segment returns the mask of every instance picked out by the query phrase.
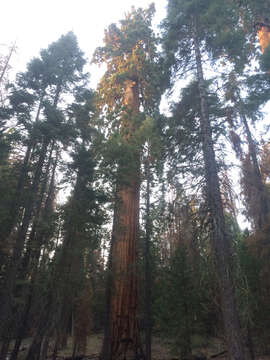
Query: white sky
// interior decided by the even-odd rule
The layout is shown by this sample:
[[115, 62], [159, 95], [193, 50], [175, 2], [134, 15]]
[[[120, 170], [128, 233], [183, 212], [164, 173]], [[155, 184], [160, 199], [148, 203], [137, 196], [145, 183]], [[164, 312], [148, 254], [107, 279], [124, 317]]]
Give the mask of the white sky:
[[[18, 48], [17, 53], [12, 59], [11, 64], [16, 71], [24, 71], [26, 63], [34, 57], [38, 56], [40, 49], [45, 48], [52, 42], [57, 40], [60, 36], [72, 30], [78, 38], [80, 48], [85, 52], [86, 57], [90, 60], [96, 47], [103, 44], [104, 29], [114, 22], [118, 22], [130, 10], [132, 5], [145, 8], [154, 1], [149, 0], [69, 0], [3, 0], [1, 7], [0, 36], [0, 53], [6, 53], [7, 49], [3, 44], [9, 45], [16, 42]], [[156, 25], [165, 15], [165, 11], [166, 1], [162, 0], [155, 1], [156, 11], [157, 9], [155, 20]], [[97, 68], [93, 66], [91, 72], [92, 82], [91, 86], [95, 87], [98, 77], [101, 75]]]

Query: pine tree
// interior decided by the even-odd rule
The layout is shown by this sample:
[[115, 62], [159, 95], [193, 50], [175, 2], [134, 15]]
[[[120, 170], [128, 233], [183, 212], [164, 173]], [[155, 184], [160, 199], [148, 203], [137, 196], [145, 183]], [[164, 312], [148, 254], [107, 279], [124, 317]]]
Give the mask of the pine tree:
[[[96, 178], [94, 170], [98, 155], [94, 145], [96, 133], [93, 128], [94, 116], [94, 93], [82, 88], [76, 95], [76, 101], [68, 107], [69, 120], [74, 124], [76, 137], [74, 140], [72, 156], [73, 160], [69, 167], [68, 172], [73, 174], [73, 190], [69, 200], [63, 207], [63, 226], [61, 230], [63, 241], [54, 258], [54, 270], [49, 280], [48, 290], [38, 322], [38, 326], [26, 359], [37, 359], [41, 356], [46, 356], [51, 335], [55, 332], [53, 357], [56, 357], [58, 352], [66, 343], [71, 315], [73, 314], [76, 324], [74, 351], [74, 355], [83, 350], [79, 345], [86, 341], [84, 330], [88, 330], [91, 324], [86, 323], [90, 316], [88, 311], [83, 322], [80, 307], [90, 303], [91, 299], [83, 299], [83, 294], [87, 293], [91, 281], [87, 277], [87, 266], [93, 266], [86, 262], [87, 253], [93, 253], [99, 245], [99, 228], [103, 221], [103, 213], [101, 206], [106, 199], [101, 189], [95, 189], [93, 184]], [[78, 322], [80, 317], [82, 322]]]
[[[226, 231], [225, 220], [222, 203], [212, 131], [209, 115], [208, 95], [205, 82], [202, 61], [203, 42], [207, 51], [213, 49], [211, 42], [214, 35], [218, 35], [216, 29], [212, 27], [214, 11], [218, 5], [207, 1], [194, 1], [192, 2], [171, 0], [168, 4], [168, 13], [164, 24], [166, 32], [166, 45], [169, 56], [175, 56], [176, 64], [183, 69], [189, 60], [194, 64], [199, 93], [200, 105], [200, 112], [199, 125], [203, 155], [206, 185], [206, 195], [212, 226], [212, 236], [216, 259], [216, 264], [219, 276], [221, 301], [224, 325], [228, 350], [230, 359], [244, 359], [239, 320], [235, 300], [235, 294], [232, 275], [230, 240]], [[223, 21], [222, 25], [232, 25], [234, 17], [227, 17], [229, 9], [226, 5], [219, 4], [223, 7], [224, 13], [218, 19]], [[216, 53], [212, 50], [211, 54], [217, 56], [222, 47], [228, 46], [228, 38], [225, 42], [220, 44], [220, 47]], [[182, 59], [183, 53], [189, 48], [193, 49], [189, 56]], [[235, 33], [226, 34], [233, 39], [233, 35], [238, 35]], [[231, 56], [234, 56], [234, 49], [231, 47]], [[206, 26], [206, 20], [210, 21], [210, 26]], [[221, 29], [226, 33], [226, 28]], [[216, 18], [214, 24], [218, 24]]]
[[[39, 207], [38, 197], [44, 165], [48, 156], [48, 149], [56, 146], [57, 141], [61, 141], [63, 132], [68, 128], [64, 121], [64, 114], [59, 105], [65, 94], [72, 94], [75, 87], [80, 85], [85, 79], [82, 69], [85, 62], [80, 51], [74, 34], [69, 33], [49, 46], [47, 50], [42, 50], [39, 58], [32, 61], [29, 65], [26, 73], [18, 75], [18, 79], [10, 97], [10, 105], [12, 116], [16, 119], [18, 124], [23, 125], [27, 137], [25, 142], [27, 147], [14, 198], [10, 205], [10, 211], [5, 224], [2, 224], [4, 231], [0, 232], [4, 242], [7, 240], [15, 225], [22, 205], [24, 209], [23, 216], [16, 232], [16, 239], [12, 255], [8, 262], [4, 280], [5, 292], [0, 296], [2, 300], [0, 334], [8, 338], [11, 334], [12, 322], [11, 310], [13, 302], [13, 292], [15, 287], [17, 274], [22, 257], [25, 242], [34, 211]], [[32, 154], [36, 155], [32, 180], [26, 202], [22, 204], [22, 196]]]

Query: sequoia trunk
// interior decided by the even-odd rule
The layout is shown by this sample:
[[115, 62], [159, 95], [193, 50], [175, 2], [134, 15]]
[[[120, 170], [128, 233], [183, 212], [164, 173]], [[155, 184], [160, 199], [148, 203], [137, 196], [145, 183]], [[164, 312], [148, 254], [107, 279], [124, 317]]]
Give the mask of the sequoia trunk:
[[[136, 144], [132, 144], [132, 160], [129, 164], [125, 164], [119, 167], [119, 178], [116, 199], [113, 232], [113, 238], [111, 250], [111, 286], [109, 304], [109, 314], [107, 335], [103, 345], [103, 359], [125, 359], [131, 356], [137, 358], [141, 349], [139, 343], [139, 333], [136, 315], [137, 303], [136, 252], [136, 246], [138, 234], [139, 222], [140, 167], [140, 156], [139, 151], [136, 147]], [[136, 128], [135, 123], [135, 119], [139, 112], [139, 93], [137, 81], [126, 81], [126, 87], [124, 104], [126, 108], [122, 121], [123, 140], [128, 144], [132, 143], [132, 137]]]

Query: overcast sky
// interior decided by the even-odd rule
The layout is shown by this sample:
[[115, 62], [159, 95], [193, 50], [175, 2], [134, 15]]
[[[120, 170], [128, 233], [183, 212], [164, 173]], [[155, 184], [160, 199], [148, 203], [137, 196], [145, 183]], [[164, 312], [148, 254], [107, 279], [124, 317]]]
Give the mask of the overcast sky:
[[[97, 46], [101, 46], [105, 28], [113, 22], [116, 22], [123, 18], [124, 14], [130, 10], [132, 5], [145, 8], [154, 1], [148, 0], [117, 0], [113, 1], [107, 0], [12, 0], [3, 0], [1, 7], [0, 36], [0, 53], [6, 53], [7, 49], [4, 45], [10, 45], [16, 41], [17, 47], [17, 53], [13, 57], [11, 64], [18, 71], [24, 71], [26, 63], [32, 58], [39, 54], [40, 49], [45, 48], [52, 42], [57, 40], [60, 36], [72, 30], [76, 35], [78, 39], [80, 47], [85, 53], [88, 59], [91, 59], [93, 52]], [[157, 0], [155, 3], [157, 12], [154, 23], [158, 24], [165, 15], [166, 0]], [[91, 71], [92, 82], [92, 86], [95, 86], [97, 79], [100, 75], [96, 67], [92, 67]]]

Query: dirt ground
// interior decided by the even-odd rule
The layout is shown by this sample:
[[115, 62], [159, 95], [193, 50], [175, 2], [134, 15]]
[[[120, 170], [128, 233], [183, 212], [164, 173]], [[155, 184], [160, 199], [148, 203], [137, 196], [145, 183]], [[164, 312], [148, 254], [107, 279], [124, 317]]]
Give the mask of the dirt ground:
[[[173, 350], [173, 344], [167, 339], [159, 337], [153, 337], [152, 348], [152, 360], [177, 360], [179, 357], [176, 351]], [[194, 354], [198, 356], [201, 355], [207, 356], [207, 359], [211, 359], [211, 356], [223, 352], [224, 348], [222, 342], [217, 339], [213, 339], [207, 344], [203, 344], [202, 339], [194, 338], [195, 347]], [[88, 338], [86, 356], [93, 359], [97, 358], [101, 348], [103, 336], [102, 332], [101, 334], [94, 334]], [[68, 338], [68, 346], [65, 350], [59, 351], [58, 356], [59, 360], [72, 355], [72, 338]], [[26, 350], [20, 352], [19, 360], [23, 360], [27, 351], [27, 349], [30, 343], [31, 339], [26, 339], [23, 343], [22, 347]], [[262, 356], [260, 357], [256, 357], [256, 360], [270, 360], [270, 356]], [[227, 360], [227, 358], [224, 354], [215, 358], [217, 360]]]

